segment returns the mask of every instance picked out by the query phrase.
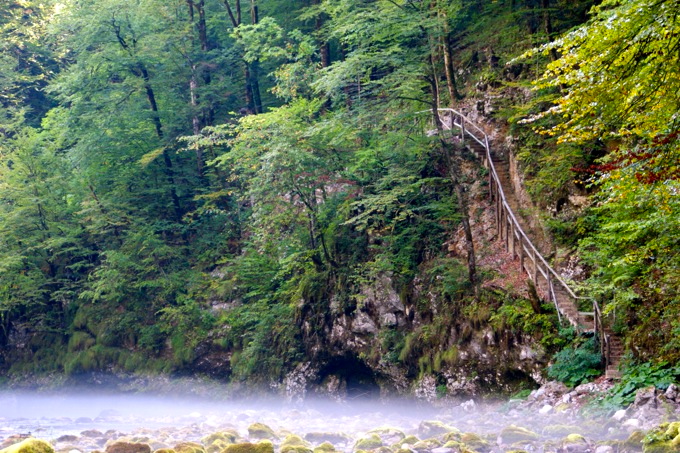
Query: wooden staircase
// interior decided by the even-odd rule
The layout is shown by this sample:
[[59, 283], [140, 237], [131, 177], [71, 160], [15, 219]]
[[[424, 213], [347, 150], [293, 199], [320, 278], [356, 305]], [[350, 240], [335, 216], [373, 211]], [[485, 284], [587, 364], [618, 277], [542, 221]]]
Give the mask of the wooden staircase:
[[[620, 338], [604, 325], [602, 313], [598, 304], [594, 299], [578, 297], [550, 265], [529, 239], [538, 235], [521, 215], [514, 214], [521, 212], [519, 200], [513, 189], [508, 159], [494, 152], [490, 146], [488, 137], [483, 130], [460, 113], [452, 109], [439, 109], [439, 118], [444, 130], [459, 137], [469, 150], [477, 155], [489, 171], [489, 186], [490, 196], [496, 207], [496, 222], [499, 240], [504, 241], [506, 248], [514, 259], [519, 259], [521, 268], [533, 281], [538, 291], [554, 304], [561, 322], [568, 322], [579, 334], [594, 335], [598, 338], [602, 355], [605, 359], [606, 377], [610, 379], [620, 379], [619, 365], [624, 352], [624, 347]], [[592, 304], [593, 311], [587, 312], [578, 310], [581, 304]]]

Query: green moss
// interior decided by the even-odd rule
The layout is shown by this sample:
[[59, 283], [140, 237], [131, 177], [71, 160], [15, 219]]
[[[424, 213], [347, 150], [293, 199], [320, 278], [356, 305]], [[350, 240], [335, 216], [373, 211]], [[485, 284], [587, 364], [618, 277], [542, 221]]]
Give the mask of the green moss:
[[490, 448], [491, 444], [487, 441], [482, 438], [478, 435], [473, 433], [463, 433], [461, 436], [461, 442], [463, 443], [472, 450], [486, 451]]
[[233, 444], [228, 446], [222, 453], [274, 453], [274, 448], [273, 444], [269, 441], [263, 441], [256, 444], [250, 443], [249, 442]]
[[539, 438], [538, 434], [529, 430], [528, 429], [513, 425], [510, 425], [502, 430], [500, 434], [501, 439], [503, 444], [512, 444], [518, 442], [534, 441]]
[[314, 448], [313, 452], [316, 453], [324, 453], [335, 452], [336, 450], [334, 446], [334, 445], [329, 442], [324, 442], [318, 446]]
[[407, 436], [399, 442], [397, 443], [400, 445], [411, 445], [415, 444], [421, 440], [416, 437], [417, 436], [415, 436], [411, 435]]
[[54, 448], [50, 444], [43, 440], [31, 438], [29, 438], [8, 447], [0, 451], [0, 453], [54, 453]]
[[233, 429], [225, 430], [210, 434], [202, 439], [202, 443], [206, 444], [206, 443], [211, 443], [218, 439], [232, 443], [235, 443], [239, 437], [239, 435], [237, 431]]
[[451, 432], [460, 433], [460, 431], [455, 428], [445, 424], [439, 421], [424, 421], [420, 423], [418, 430], [418, 434], [423, 438], [427, 438], [434, 437], [446, 434]]
[[643, 448], [642, 442], [646, 435], [641, 431], [633, 431], [625, 441], [623, 441], [621, 447], [627, 450], [634, 451], [638, 451], [636, 452], [642, 451], [642, 446]]
[[543, 430], [543, 434], [550, 436], [565, 436], [574, 433], [582, 434], [582, 429], [579, 427], [574, 425], [547, 425]]
[[140, 443], [121, 441], [116, 441], [106, 446], [106, 453], [150, 453], [151, 449], [149, 445], [145, 443]]
[[368, 437], [360, 439], [354, 446], [354, 450], [372, 450], [383, 446], [383, 443], [380, 437], [376, 434], [373, 434]]
[[248, 428], [249, 437], [257, 439], [277, 439], [278, 437], [270, 427], [264, 424], [260, 423], [253, 423]]
[[429, 451], [435, 448], [442, 447], [442, 442], [434, 438], [424, 440], [420, 441], [413, 445], [412, 444], [412, 449], [418, 451], [418, 452], [423, 451]]
[[193, 442], [183, 442], [175, 445], [174, 450], [178, 453], [206, 453], [205, 448], [201, 444]]

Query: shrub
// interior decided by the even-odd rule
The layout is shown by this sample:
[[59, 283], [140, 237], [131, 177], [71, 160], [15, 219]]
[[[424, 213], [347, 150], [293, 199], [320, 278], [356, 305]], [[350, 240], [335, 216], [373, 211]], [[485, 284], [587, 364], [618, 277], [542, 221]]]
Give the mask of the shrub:
[[562, 350], [555, 355], [555, 362], [548, 370], [549, 377], [560, 381], [571, 387], [575, 386], [588, 381], [592, 378], [601, 374], [602, 359], [597, 347], [596, 342], [594, 338], [590, 338], [578, 347], [571, 346]]

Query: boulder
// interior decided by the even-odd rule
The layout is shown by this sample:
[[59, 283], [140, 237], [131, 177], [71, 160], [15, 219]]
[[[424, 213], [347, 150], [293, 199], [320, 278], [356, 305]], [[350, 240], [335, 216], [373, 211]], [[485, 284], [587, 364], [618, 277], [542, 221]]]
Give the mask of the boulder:
[[513, 444], [519, 442], [530, 442], [538, 440], [539, 436], [536, 433], [525, 428], [513, 425], [510, 425], [502, 430], [498, 438], [498, 443], [504, 445], [508, 445]]
[[4, 449], [0, 450], [0, 453], [53, 453], [55, 452], [54, 448], [50, 444], [43, 440], [33, 438], [29, 438], [14, 444]]
[[372, 450], [383, 446], [383, 443], [380, 437], [376, 433], [358, 440], [354, 447], [354, 451], [361, 450]]
[[456, 432], [461, 433], [455, 428], [447, 425], [439, 421], [424, 421], [419, 424], [418, 430], [418, 434], [421, 438], [425, 439], [442, 435], [451, 432]]
[[263, 441], [255, 444], [247, 442], [234, 444], [228, 446], [222, 453], [274, 453], [274, 448], [273, 444], [269, 441]]
[[132, 442], [120, 441], [115, 441], [107, 446], [105, 452], [108, 453], [151, 453], [151, 449], [149, 445], [145, 443]]
[[277, 439], [278, 437], [270, 427], [264, 424], [260, 423], [252, 423], [248, 428], [249, 437], [256, 439]]

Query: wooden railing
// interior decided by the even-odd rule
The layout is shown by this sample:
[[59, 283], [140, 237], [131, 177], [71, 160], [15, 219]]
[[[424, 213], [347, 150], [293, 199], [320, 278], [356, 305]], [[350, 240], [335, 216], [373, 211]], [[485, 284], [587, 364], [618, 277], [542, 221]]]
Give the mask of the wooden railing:
[[[489, 187], [490, 195], [496, 206], [496, 221], [499, 237], [505, 244], [513, 259], [518, 258], [522, 270], [527, 274], [538, 288], [541, 282], [545, 285], [545, 294], [556, 309], [561, 324], [565, 318], [579, 334], [586, 330], [579, 321], [580, 317], [593, 316], [594, 332], [599, 338], [602, 353], [606, 360], [609, 356], [609, 342], [602, 323], [602, 315], [598, 302], [591, 298], [579, 297], [552, 267], [536, 248], [522, 228], [506, 198], [500, 178], [494, 164], [488, 136], [479, 126], [472, 122], [463, 114], [453, 109], [438, 109], [439, 128], [434, 124], [434, 129], [448, 131], [452, 137], [460, 136], [461, 141], [472, 139], [484, 148], [483, 164], [489, 171]], [[559, 291], [573, 304], [575, 316], [562, 307], [558, 298]], [[581, 300], [592, 303], [593, 312], [578, 312]], [[429, 113], [434, 123], [434, 116], [430, 110], [422, 113]]]

